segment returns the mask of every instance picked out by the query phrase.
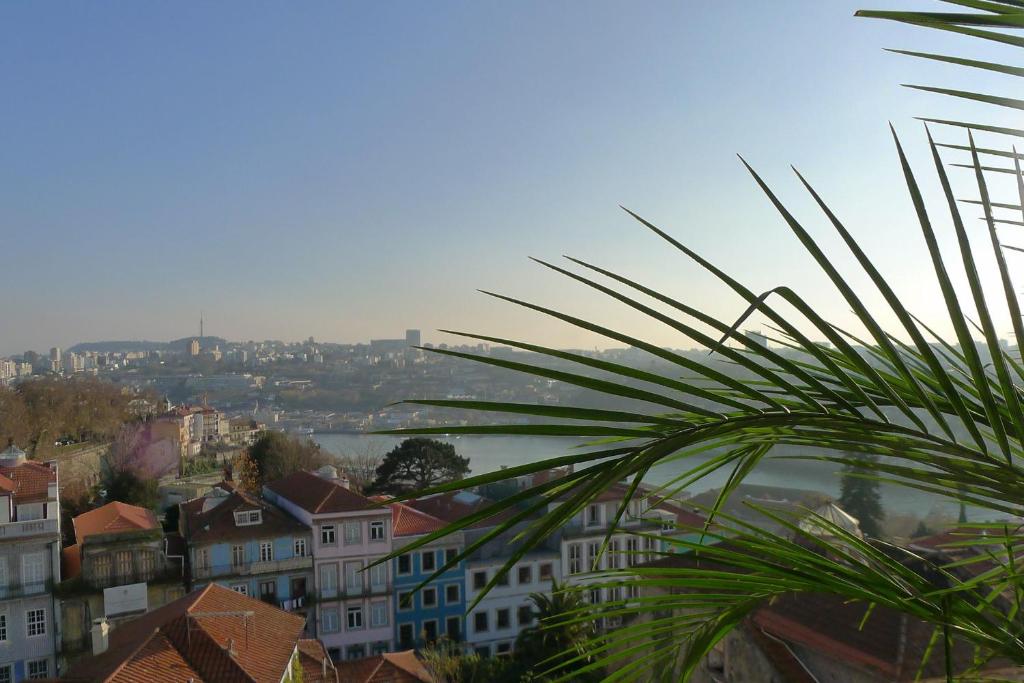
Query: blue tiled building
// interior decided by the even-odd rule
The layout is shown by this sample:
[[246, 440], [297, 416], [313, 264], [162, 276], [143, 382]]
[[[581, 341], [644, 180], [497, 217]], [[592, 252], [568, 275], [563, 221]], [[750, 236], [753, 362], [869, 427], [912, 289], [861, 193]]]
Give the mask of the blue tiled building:
[[239, 491], [228, 493], [215, 489], [211, 495], [181, 504], [182, 513], [180, 520], [183, 535], [188, 543], [191, 589], [213, 582], [284, 609], [305, 615], [307, 593], [313, 586], [311, 533], [309, 528], [272, 504]]
[[[465, 566], [461, 561], [415, 592], [416, 587], [461, 552], [463, 547], [462, 533], [454, 533], [418, 549], [399, 555], [393, 562], [395, 601], [395, 638], [398, 648], [419, 647], [443, 635], [456, 642], [465, 641]], [[445, 526], [445, 521], [403, 503], [393, 503], [393, 543], [396, 551]]]

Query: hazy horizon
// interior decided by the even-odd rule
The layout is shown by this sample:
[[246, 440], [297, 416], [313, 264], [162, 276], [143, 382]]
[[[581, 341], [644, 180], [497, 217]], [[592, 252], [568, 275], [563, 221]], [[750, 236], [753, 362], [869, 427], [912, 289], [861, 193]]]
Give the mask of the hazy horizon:
[[[6, 133], [0, 175], [0, 216], [8, 254], [0, 274], [0, 356], [94, 340], [171, 340], [190, 334], [204, 310], [207, 334], [232, 339], [320, 339], [344, 343], [402, 336], [406, 328], [421, 328], [425, 341], [459, 343], [436, 328], [467, 330], [569, 348], [621, 346], [475, 292], [478, 287], [541, 303], [633, 333], [659, 345], [690, 349], [691, 341], [527, 260], [571, 254], [628, 275], [731, 323], [744, 309], [741, 301], [618, 208], [621, 203], [652, 220], [759, 292], [786, 283], [836, 323], [848, 325], [853, 317], [734, 156], [739, 151], [773, 186], [857, 285], [867, 284], [787, 166], [792, 162], [808, 177], [880, 266], [910, 309], [945, 332], [941, 304], [887, 126], [895, 123], [933, 207], [942, 207], [917, 115], [972, 118], [975, 105], [899, 87], [909, 81], [997, 93], [1007, 77], [928, 63], [883, 51], [890, 46], [995, 60], [1011, 48], [851, 16], [858, 7], [933, 7], [926, 1], [789, 2], [778, 3], [493, 3], [457, 2], [440, 5], [181, 5], [8, 3], [0, 7], [0, 73], [7, 95], [0, 122]], [[968, 171], [952, 176], [962, 197], [976, 196]], [[958, 132], [936, 128], [937, 138], [959, 142]], [[948, 214], [932, 218], [945, 231]], [[947, 230], [943, 248], [956, 247]]]

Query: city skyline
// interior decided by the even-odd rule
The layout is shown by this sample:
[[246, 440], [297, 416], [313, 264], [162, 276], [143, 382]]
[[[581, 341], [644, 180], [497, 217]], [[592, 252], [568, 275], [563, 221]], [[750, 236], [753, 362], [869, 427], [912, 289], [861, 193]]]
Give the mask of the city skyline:
[[[476, 293], [477, 287], [548, 305], [637, 334], [656, 344], [688, 349], [690, 341], [528, 261], [568, 253], [627, 274], [731, 322], [744, 304], [617, 208], [620, 203], [648, 217], [761, 292], [783, 283], [795, 287], [839, 325], [851, 322], [849, 312], [732, 154], [740, 151], [779, 192], [873, 305], [880, 302], [786, 166], [796, 163], [840, 215], [915, 313], [948, 332], [887, 125], [892, 120], [921, 174], [927, 200], [941, 202], [915, 114], [937, 110], [969, 120], [973, 105], [899, 88], [898, 81], [932, 83], [950, 78], [944, 66], [883, 52], [892, 45], [996, 59], [1004, 53], [998, 44], [965, 50], [962, 36], [926, 36], [849, 16], [860, 4], [793, 3], [789, 12], [770, 6], [649, 4], [642, 13], [613, 3], [593, 4], [588, 12], [536, 3], [393, 8], [314, 5], [302, 10], [232, 5], [172, 9], [112, 4], [58, 10], [31, 3], [0, 7], [0, 73], [11, 95], [0, 119], [9, 136], [0, 175], [1, 220], [18, 242], [0, 275], [0, 288], [19, 293], [0, 302], [0, 356], [92, 339], [177, 339], [202, 307], [214, 334], [230, 339], [324, 339], [354, 341], [417, 326], [432, 343], [458, 342], [433, 330], [447, 327], [579, 349], [617, 345]], [[1004, 76], [978, 72], [956, 75], [974, 91], [997, 91]], [[952, 178], [965, 198], [976, 192], [965, 170]], [[953, 235], [943, 229], [942, 247], [955, 250]], [[756, 49], [769, 32], [773, 50]]]

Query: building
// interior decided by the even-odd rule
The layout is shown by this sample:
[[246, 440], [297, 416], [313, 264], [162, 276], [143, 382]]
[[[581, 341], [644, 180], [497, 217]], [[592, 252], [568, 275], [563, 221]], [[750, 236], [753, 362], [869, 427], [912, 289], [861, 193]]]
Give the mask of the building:
[[[395, 640], [398, 648], [421, 647], [443, 635], [455, 642], [462, 642], [466, 636], [463, 621], [465, 609], [465, 565], [461, 560], [436, 577], [431, 578], [434, 573], [456, 559], [463, 549], [463, 533], [457, 532], [443, 537], [413, 551], [399, 555], [393, 562], [395, 613]], [[395, 551], [447, 526], [445, 521], [402, 503], [391, 503], [393, 543]], [[414, 590], [426, 581], [419, 591]]]
[[190, 584], [193, 589], [215, 582], [241, 594], [257, 598], [284, 610], [306, 617], [308, 591], [313, 579], [310, 528], [267, 501], [236, 490], [229, 493], [216, 487], [206, 497], [182, 503], [179, 524], [188, 547]]
[[315, 472], [299, 471], [264, 487], [264, 498], [283, 508], [303, 524], [312, 529], [316, 602], [314, 625], [316, 635], [325, 645], [333, 660], [357, 659], [391, 650], [394, 637], [392, 582], [388, 563], [380, 561], [392, 551], [392, 511], [388, 506], [379, 504], [349, 489], [348, 480], [340, 477], [334, 467], [326, 466]]
[[386, 653], [359, 660], [341, 662], [337, 665], [340, 680], [349, 683], [434, 683], [435, 679], [417, 656], [414, 650]]
[[60, 549], [61, 543], [58, 471], [55, 462], [42, 463], [26, 460], [25, 453], [12, 445], [0, 453], [0, 630], [6, 637], [0, 641], [0, 680], [16, 681], [56, 675], [56, 652], [60, 629], [59, 614], [53, 595], [53, 585], [60, 580]]
[[266, 428], [265, 424], [246, 418], [234, 418], [229, 420], [229, 428], [227, 440], [230, 444], [243, 447], [253, 445]]
[[407, 329], [405, 339], [407, 347], [416, 347], [421, 346], [421, 331], [417, 329]]
[[112, 502], [73, 518], [76, 544], [64, 548], [62, 555], [62, 581], [58, 588], [62, 619], [62, 655], [67, 658], [92, 650], [90, 630], [95, 619], [104, 618], [112, 624], [127, 620], [184, 596], [184, 544], [177, 534], [166, 537], [152, 510], [117, 502]]
[[[340, 683], [337, 669], [320, 641], [313, 639], [301, 639], [298, 643], [299, 657], [303, 672], [302, 683]], [[345, 679], [345, 683], [348, 683], [349, 679]]]
[[96, 683], [134, 683], [144, 681], [184, 682], [189, 681], [251, 681], [257, 683], [289, 683], [298, 679], [302, 664], [300, 650], [304, 623], [301, 617], [214, 584], [210, 584], [145, 615], [114, 628], [102, 620], [94, 626], [94, 656], [84, 658], [70, 668], [63, 680]]
[[201, 348], [199, 339], [193, 339], [191, 342], [189, 347], [191, 356], [195, 357], [199, 356]]

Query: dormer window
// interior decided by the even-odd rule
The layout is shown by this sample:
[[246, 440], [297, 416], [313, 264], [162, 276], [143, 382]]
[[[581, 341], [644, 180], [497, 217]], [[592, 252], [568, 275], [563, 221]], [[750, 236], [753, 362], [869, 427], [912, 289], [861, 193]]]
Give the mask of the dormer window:
[[235, 516], [236, 526], [245, 526], [262, 524], [262, 511], [258, 510], [252, 510], [248, 511], [235, 512]]

